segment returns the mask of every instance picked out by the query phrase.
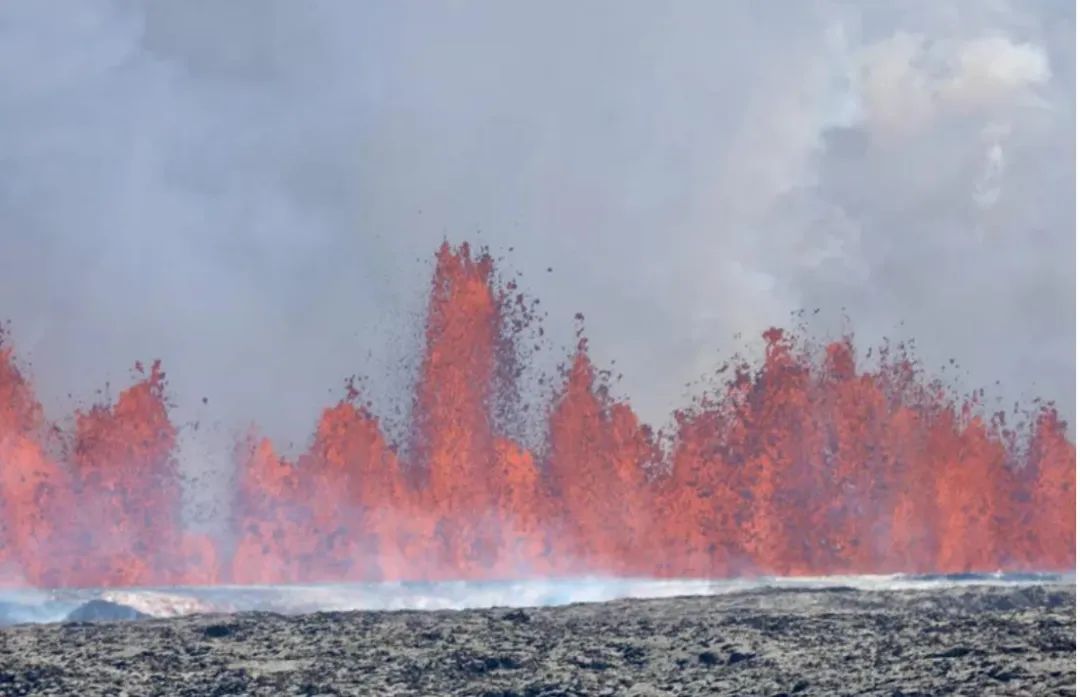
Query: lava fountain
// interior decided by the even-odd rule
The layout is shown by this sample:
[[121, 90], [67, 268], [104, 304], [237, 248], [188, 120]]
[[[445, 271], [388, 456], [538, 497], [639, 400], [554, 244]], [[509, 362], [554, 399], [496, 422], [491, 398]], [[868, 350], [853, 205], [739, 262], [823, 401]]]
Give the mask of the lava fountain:
[[963, 401], [921, 373], [906, 349], [879, 349], [874, 367], [860, 371], [850, 338], [820, 346], [776, 328], [765, 331], [765, 357], [758, 367], [739, 361], [725, 382], [676, 413], [668, 448], [626, 403], [611, 398], [605, 372], [595, 370], [582, 335], [547, 411], [545, 445], [530, 450], [499, 426], [521, 357], [512, 349], [522, 322], [507, 309], [522, 300], [512, 284], [497, 284], [491, 257], [444, 244], [437, 254], [407, 443], [391, 443], [355, 388], [321, 415], [309, 448], [293, 461], [276, 454], [273, 443], [253, 432], [237, 443], [230, 526], [211, 535], [193, 534], [182, 525], [182, 483], [173, 454], [177, 435], [167, 410], [165, 374], [156, 362], [113, 402], [76, 414], [73, 433], [48, 424], [8, 342], [0, 345], [0, 585], [40, 587], [298, 583], [385, 580], [500, 579], [585, 573], [663, 577], [727, 577], [745, 574], [814, 575], [859, 573], [1072, 570], [1075, 565], [1075, 447], [1053, 408], [1041, 405], [1024, 426], [1008, 427], [1004, 413], [986, 415], [975, 397]]

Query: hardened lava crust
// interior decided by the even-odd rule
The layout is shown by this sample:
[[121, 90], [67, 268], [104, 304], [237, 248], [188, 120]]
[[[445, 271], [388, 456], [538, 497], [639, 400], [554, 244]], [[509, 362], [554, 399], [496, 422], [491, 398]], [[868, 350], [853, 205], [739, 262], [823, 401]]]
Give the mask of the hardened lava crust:
[[1031, 585], [1015, 587], [971, 586], [926, 590], [868, 591], [845, 587], [821, 589], [765, 589], [712, 596], [616, 601], [534, 609], [317, 613], [289, 616], [261, 612], [121, 622], [72, 622], [48, 625], [19, 625], [0, 630], [0, 695], [470, 695], [494, 697], [554, 697], [564, 695], [1070, 695], [1075, 694], [1075, 584]]

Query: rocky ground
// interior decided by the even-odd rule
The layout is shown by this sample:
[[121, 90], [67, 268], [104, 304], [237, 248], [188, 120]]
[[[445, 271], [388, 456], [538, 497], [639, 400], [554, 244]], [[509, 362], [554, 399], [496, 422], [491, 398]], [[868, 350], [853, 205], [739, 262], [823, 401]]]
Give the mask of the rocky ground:
[[1075, 586], [1051, 585], [1016, 587], [956, 587], [929, 591], [763, 590], [710, 597], [618, 601], [541, 609], [324, 613], [291, 617], [263, 613], [205, 616], [130, 622], [23, 625], [0, 629], [0, 695], [486, 695], [490, 697], [534, 697], [564, 695], [1075, 695]]

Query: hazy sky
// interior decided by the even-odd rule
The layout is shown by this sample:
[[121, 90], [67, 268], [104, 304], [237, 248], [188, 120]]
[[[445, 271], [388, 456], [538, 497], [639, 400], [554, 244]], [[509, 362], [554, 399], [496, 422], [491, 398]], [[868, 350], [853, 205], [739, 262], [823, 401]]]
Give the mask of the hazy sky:
[[859, 340], [913, 337], [931, 368], [955, 357], [969, 385], [992, 385], [1010, 400], [1042, 394], [1074, 414], [1074, 6], [1063, 1], [881, 2], [386, 2], [266, 0], [79, 1], [3, 0], [0, 14], [0, 306], [51, 416], [61, 416], [105, 384], [126, 385], [132, 362], [161, 357], [170, 377], [178, 418], [236, 425], [252, 419], [281, 440], [303, 442], [347, 375], [367, 372], [383, 409], [406, 391], [434, 251], [442, 238], [489, 244], [549, 314], [546, 326], [556, 348], [570, 345], [574, 312], [583, 312], [597, 363], [618, 362], [623, 390], [646, 418], [657, 423], [683, 401], [683, 384], [710, 369], [772, 323], [787, 323], [791, 310], [819, 307], [825, 329], [836, 332], [844, 307]]

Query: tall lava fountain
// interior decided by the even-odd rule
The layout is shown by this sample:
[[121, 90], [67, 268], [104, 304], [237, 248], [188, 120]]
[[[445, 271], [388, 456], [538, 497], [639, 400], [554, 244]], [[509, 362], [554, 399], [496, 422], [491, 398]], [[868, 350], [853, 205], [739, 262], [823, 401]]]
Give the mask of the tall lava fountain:
[[1008, 428], [1003, 412], [985, 417], [976, 402], [958, 401], [936, 382], [925, 380], [905, 350], [879, 350], [874, 369], [859, 371], [850, 339], [816, 347], [775, 328], [765, 332], [765, 359], [756, 369], [743, 362], [732, 367], [726, 383], [677, 413], [669, 447], [608, 391], [604, 373], [595, 369], [581, 337], [546, 416], [544, 446], [530, 450], [501, 429], [496, 412], [515, 374], [513, 286], [496, 284], [491, 257], [444, 244], [438, 252], [407, 443], [391, 444], [352, 386], [343, 401], [323, 411], [309, 448], [294, 461], [279, 456], [270, 441], [253, 432], [237, 444], [230, 528], [209, 536], [185, 530], [181, 514], [182, 486], [173, 452], [177, 435], [165, 402], [165, 375], [156, 363], [114, 401], [77, 414], [73, 430], [49, 425], [8, 344], [0, 346], [0, 584], [11, 586], [112, 586], [516, 577], [576, 573], [711, 577], [752, 573], [793, 574], [1071, 569], [1075, 564], [1075, 448], [1053, 408], [1040, 407], [1025, 428]]

